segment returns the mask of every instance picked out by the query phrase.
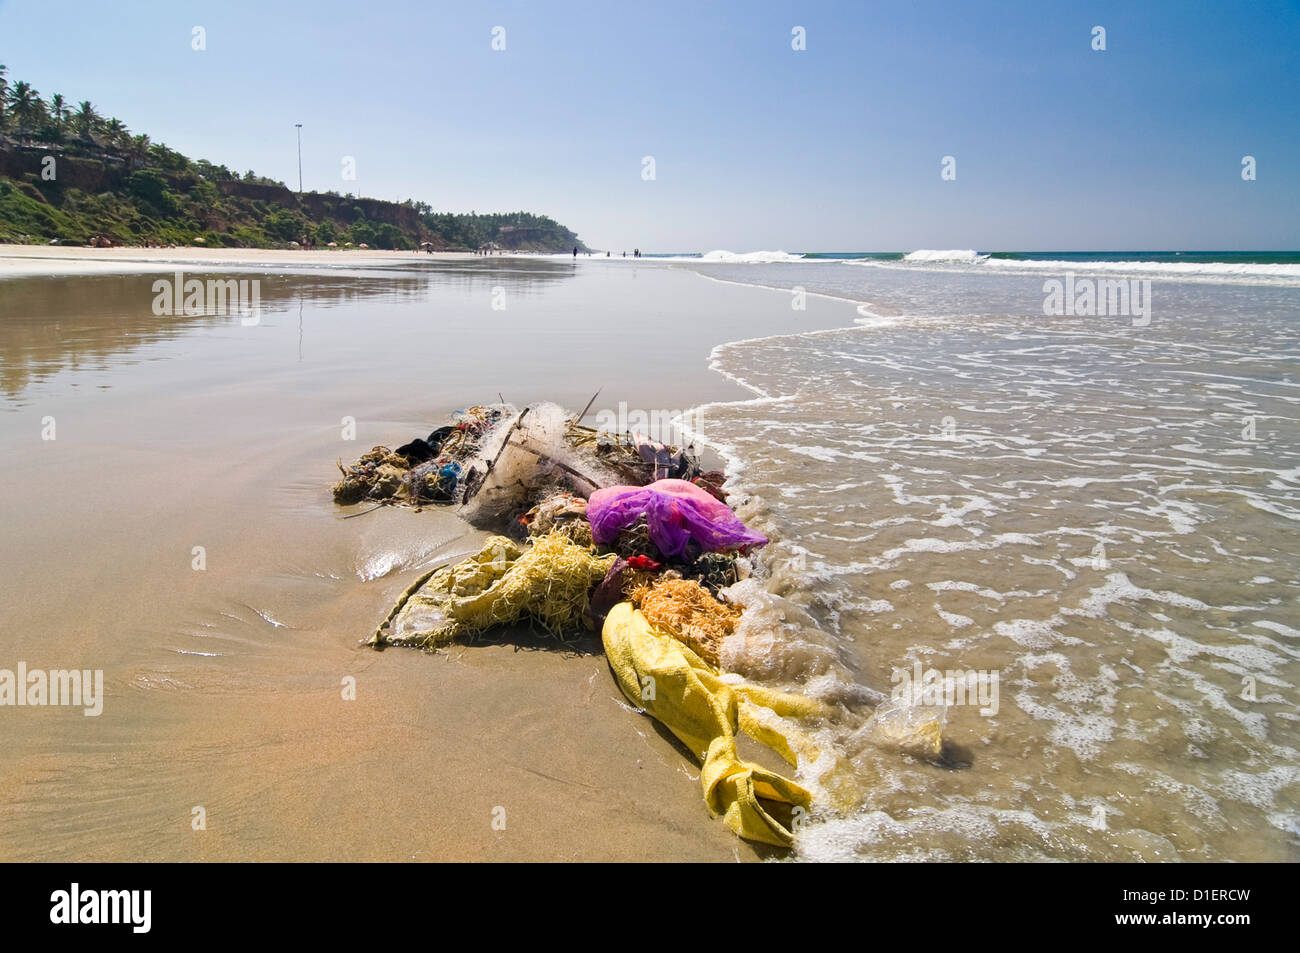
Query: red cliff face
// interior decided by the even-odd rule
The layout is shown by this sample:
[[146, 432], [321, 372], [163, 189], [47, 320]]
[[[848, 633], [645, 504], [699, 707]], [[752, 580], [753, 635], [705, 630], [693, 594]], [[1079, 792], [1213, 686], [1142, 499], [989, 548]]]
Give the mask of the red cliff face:
[[124, 163], [111, 163], [100, 160], [64, 155], [58, 150], [25, 149], [21, 150], [0, 150], [0, 175], [19, 180], [26, 174], [33, 174], [39, 179], [42, 173], [45, 156], [50, 155], [56, 157], [55, 182], [61, 187], [96, 193], [121, 188], [128, 173]]
[[447, 244], [436, 236], [430, 235], [421, 222], [417, 211], [410, 206], [371, 198], [342, 196], [325, 193], [309, 192], [298, 194], [283, 186], [237, 181], [216, 182], [219, 190], [224, 194], [247, 199], [263, 201], [288, 209], [297, 209], [313, 221], [331, 220], [346, 227], [361, 218], [373, 223], [386, 223], [395, 226], [414, 241], [431, 241], [436, 248], [447, 248]]

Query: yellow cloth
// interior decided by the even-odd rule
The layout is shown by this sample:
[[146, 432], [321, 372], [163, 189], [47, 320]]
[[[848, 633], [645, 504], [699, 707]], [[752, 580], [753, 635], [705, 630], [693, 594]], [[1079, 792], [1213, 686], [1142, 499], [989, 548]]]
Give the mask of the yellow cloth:
[[740, 837], [786, 847], [794, 842], [788, 819], [794, 808], [810, 809], [812, 794], [791, 780], [738, 757], [735, 734], [738, 728], [779, 753], [793, 765], [799, 752], [815, 757], [815, 746], [805, 735], [753, 709], [759, 705], [785, 717], [815, 717], [828, 714], [828, 708], [816, 700], [747, 683], [734, 684], [723, 680], [712, 666], [670, 635], [654, 628], [629, 601], [616, 605], [606, 618], [602, 635], [607, 656], [621, 690], [630, 702], [663, 723], [702, 761], [701, 782], [707, 807]]

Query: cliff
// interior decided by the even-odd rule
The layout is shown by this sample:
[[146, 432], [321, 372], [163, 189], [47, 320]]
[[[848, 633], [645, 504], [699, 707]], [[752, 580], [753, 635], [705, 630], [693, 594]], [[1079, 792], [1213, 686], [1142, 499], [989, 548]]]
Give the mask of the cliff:
[[488, 245], [504, 249], [555, 252], [587, 248], [573, 232], [550, 219], [526, 213], [461, 214], [435, 213], [426, 203], [390, 201], [332, 193], [295, 193], [282, 184], [248, 175], [242, 178], [203, 160], [195, 162], [164, 147], [154, 146], [146, 156], [118, 157], [90, 142], [54, 145], [19, 141], [0, 136], [0, 242], [133, 245], [190, 244], [199, 239], [209, 247], [282, 247], [290, 242], [317, 246], [354, 244], [380, 248], [411, 249], [425, 244], [437, 250], [471, 250]]

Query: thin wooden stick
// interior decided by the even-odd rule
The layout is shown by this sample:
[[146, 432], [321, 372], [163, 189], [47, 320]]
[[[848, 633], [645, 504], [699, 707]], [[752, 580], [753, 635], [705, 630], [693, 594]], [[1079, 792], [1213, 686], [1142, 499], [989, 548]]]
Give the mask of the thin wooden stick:
[[590, 409], [601, 392], [602, 388], [598, 388], [598, 389], [580, 414], [575, 417], [572, 422], [574, 424], [578, 424]]
[[497, 454], [487, 467], [477, 485], [472, 487], [467, 486], [466, 491], [462, 499], [462, 506], [468, 504], [485, 483], [487, 478], [491, 473], [495, 465], [510, 443], [511, 438], [524, 420], [531, 408], [526, 407], [514, 423]]

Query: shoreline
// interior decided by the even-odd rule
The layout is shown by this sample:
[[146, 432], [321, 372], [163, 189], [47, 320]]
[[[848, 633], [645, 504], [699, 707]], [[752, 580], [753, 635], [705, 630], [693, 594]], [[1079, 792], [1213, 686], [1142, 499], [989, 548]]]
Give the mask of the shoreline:
[[[386, 251], [371, 249], [304, 250], [244, 248], [204, 248], [193, 246], [166, 248], [123, 246], [108, 248], [92, 248], [80, 246], [16, 245], [0, 244], [0, 276], [37, 273], [56, 275], [90, 274], [104, 272], [104, 266], [158, 265], [176, 263], [201, 264], [224, 267], [251, 265], [374, 263], [409, 263], [426, 259], [435, 260], [482, 259], [486, 257], [468, 252], [438, 252]], [[37, 271], [21, 263], [46, 263], [46, 267]]]

